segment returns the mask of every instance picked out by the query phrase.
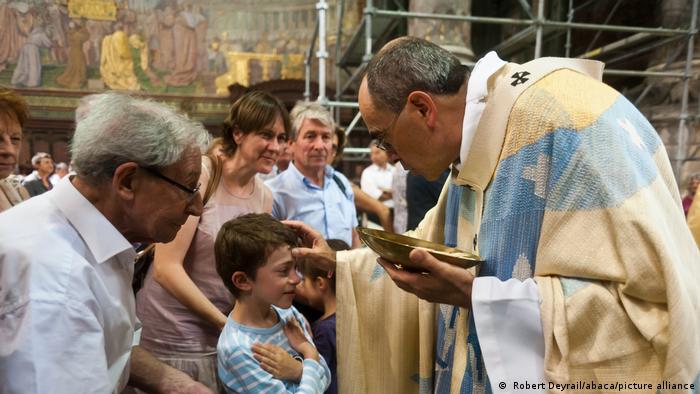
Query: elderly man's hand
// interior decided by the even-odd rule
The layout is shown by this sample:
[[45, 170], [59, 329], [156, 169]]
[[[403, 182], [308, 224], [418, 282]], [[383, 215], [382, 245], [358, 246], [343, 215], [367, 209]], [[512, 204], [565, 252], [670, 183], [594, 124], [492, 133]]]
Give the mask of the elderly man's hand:
[[284, 220], [282, 223], [293, 229], [301, 240], [303, 247], [293, 248], [292, 253], [293, 257], [298, 258], [305, 258], [324, 270], [331, 271], [335, 271], [336, 265], [336, 253], [327, 243], [321, 234], [302, 222], [298, 221]]
[[471, 293], [474, 277], [469, 271], [438, 260], [423, 249], [415, 249], [410, 253], [409, 257], [414, 264], [425, 273], [411, 272], [397, 268], [394, 264], [380, 257], [378, 261], [398, 287], [415, 295], [420, 298], [430, 302], [448, 304], [466, 308], [471, 308]]

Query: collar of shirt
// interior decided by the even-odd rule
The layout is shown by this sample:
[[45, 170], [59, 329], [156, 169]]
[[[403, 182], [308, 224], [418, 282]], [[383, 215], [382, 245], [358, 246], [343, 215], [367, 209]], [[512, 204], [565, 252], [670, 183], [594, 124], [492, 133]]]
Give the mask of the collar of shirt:
[[293, 162], [291, 162], [287, 171], [291, 170], [295, 177], [299, 179], [309, 188], [321, 189], [326, 189], [330, 186], [332, 178], [334, 174], [334, 169], [329, 165], [325, 165], [324, 178], [324, 183], [323, 188], [320, 187], [314, 183], [300, 172]]
[[463, 131], [460, 152], [460, 162], [453, 165], [457, 171], [461, 170], [461, 163], [465, 161], [470, 148], [483, 111], [485, 107], [488, 92], [487, 85], [488, 79], [502, 67], [507, 63], [498, 57], [497, 53], [493, 51], [488, 53], [477, 62], [470, 76], [467, 91], [465, 113], [463, 121]]
[[105, 262], [116, 256], [121, 263], [133, 263], [136, 254], [132, 246], [104, 215], [78, 191], [70, 181], [70, 176], [65, 176], [52, 190], [50, 197], [53, 202], [63, 213], [82, 238], [98, 264]]
[[386, 172], [393, 173], [394, 166], [393, 166], [390, 164], [385, 165], [385, 167], [383, 168], [373, 163], [369, 166], [377, 171], [375, 172]]

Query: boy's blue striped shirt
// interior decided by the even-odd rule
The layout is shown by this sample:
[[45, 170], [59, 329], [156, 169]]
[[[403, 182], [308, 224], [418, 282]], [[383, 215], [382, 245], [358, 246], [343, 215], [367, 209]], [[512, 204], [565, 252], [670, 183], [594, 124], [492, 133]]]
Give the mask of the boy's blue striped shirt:
[[320, 356], [320, 363], [313, 360], [304, 360], [302, 378], [299, 383], [275, 379], [272, 375], [262, 369], [253, 356], [251, 348], [253, 343], [267, 343], [279, 346], [294, 356], [301, 356], [290, 345], [283, 329], [284, 325], [294, 316], [299, 321], [309, 342], [313, 343], [306, 321], [303, 316], [293, 306], [289, 309], [282, 309], [272, 306], [281, 320], [275, 325], [268, 328], [260, 328], [245, 326], [237, 323], [229, 317], [218, 341], [217, 352], [218, 375], [228, 393], [297, 393], [320, 394], [324, 392], [330, 383], [330, 371], [324, 359]]

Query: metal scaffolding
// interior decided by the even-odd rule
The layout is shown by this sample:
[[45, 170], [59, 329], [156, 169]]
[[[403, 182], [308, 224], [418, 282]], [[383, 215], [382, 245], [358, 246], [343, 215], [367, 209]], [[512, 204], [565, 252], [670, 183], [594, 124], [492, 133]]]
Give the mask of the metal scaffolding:
[[[342, 21], [344, 10], [344, 0], [338, 0], [338, 11], [336, 48], [335, 97], [330, 101], [326, 95], [326, 20], [327, 1], [319, 0], [317, 4], [318, 16], [316, 32], [307, 52], [306, 65], [306, 85], [305, 98], [311, 99], [310, 84], [312, 55], [317, 37], [319, 42], [319, 49], [316, 53], [319, 62], [318, 75], [319, 92], [317, 100], [333, 109], [337, 120], [339, 108], [358, 108], [357, 100], [343, 101], [349, 88], [358, 83], [366, 65], [372, 57], [378, 41], [386, 40], [391, 34], [400, 19], [425, 19], [451, 21], [461, 21], [482, 24], [515, 25], [526, 27], [492, 49], [497, 51], [522, 45], [530, 45], [534, 35], [534, 58], [541, 57], [545, 32], [566, 30], [565, 55], [570, 58], [572, 29], [594, 30], [598, 32], [585, 52], [576, 58], [594, 58], [602, 54], [639, 44], [647, 45], [613, 60], [618, 61], [661, 46], [685, 40], [686, 58], [683, 72], [665, 71], [682, 51], [684, 45], [678, 45], [675, 54], [658, 70], [640, 70], [604, 69], [604, 75], [633, 76], [652, 78], [677, 78], [683, 81], [680, 114], [677, 118], [676, 151], [671, 158], [676, 179], [679, 183], [684, 162], [697, 159], [693, 156], [700, 152], [700, 146], [688, 155], [689, 122], [700, 117], [700, 101], [698, 105], [698, 114], [689, 115], [689, 85], [691, 76], [694, 41], [697, 30], [698, 0], [693, 0], [687, 28], [677, 28], [612, 25], [608, 23], [623, 0], [617, 0], [604, 24], [573, 22], [576, 12], [590, 5], [592, 0], [577, 7], [573, 7], [573, 0], [569, 0], [567, 21], [558, 21], [545, 18], [545, 0], [537, 0], [537, 12], [535, 16], [527, 0], [517, 0], [527, 18], [522, 19], [495, 17], [409, 12], [395, 2], [396, 10], [382, 9], [374, 6], [373, 0], [366, 0], [363, 19], [341, 54]], [[592, 49], [603, 31], [633, 33], [630, 37]], [[354, 130], [360, 119], [359, 110], [345, 131], [349, 135]], [[351, 154], [364, 154], [368, 152], [367, 147], [348, 147], [345, 151]], [[649, 92], [655, 83], [651, 81], [633, 103], [638, 104]], [[348, 74], [348, 81], [342, 87], [340, 80], [341, 70]]]

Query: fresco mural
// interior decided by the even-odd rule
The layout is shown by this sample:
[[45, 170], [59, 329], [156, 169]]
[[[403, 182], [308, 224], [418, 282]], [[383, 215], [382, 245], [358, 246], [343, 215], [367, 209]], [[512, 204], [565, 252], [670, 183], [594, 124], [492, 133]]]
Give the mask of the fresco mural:
[[[227, 95], [226, 87], [234, 82], [248, 87], [265, 80], [303, 78], [304, 52], [308, 47], [316, 21], [315, 0], [256, 1], [252, 0], [31, 0], [15, 1], [0, 0], [0, 84], [23, 88], [96, 91], [108, 89], [138, 91], [155, 94], [199, 95], [206, 96]], [[328, 26], [335, 26], [335, 1], [330, 1]]]

